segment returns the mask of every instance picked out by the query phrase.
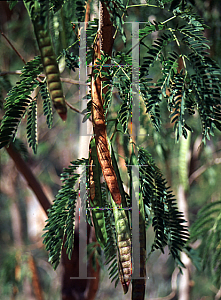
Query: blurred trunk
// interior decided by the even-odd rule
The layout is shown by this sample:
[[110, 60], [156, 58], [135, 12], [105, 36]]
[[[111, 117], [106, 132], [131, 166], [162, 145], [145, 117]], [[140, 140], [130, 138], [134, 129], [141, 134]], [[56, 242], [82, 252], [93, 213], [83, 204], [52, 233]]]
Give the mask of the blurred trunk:
[[[190, 273], [191, 261], [189, 257], [183, 252], [181, 254], [181, 260], [185, 266], [185, 270], [183, 267], [182, 272], [184, 273], [180, 275], [179, 286], [179, 295], [178, 300], [190, 300], [190, 288], [191, 286], [190, 281], [191, 281], [190, 277]], [[186, 197], [186, 194], [182, 185], [180, 185], [178, 189], [178, 204], [179, 210], [183, 212], [184, 214], [185, 219], [188, 223], [189, 225], [188, 214], [188, 205]]]
[[36, 265], [34, 259], [32, 255], [29, 256], [28, 264], [29, 262], [29, 267], [31, 271], [32, 275], [31, 274], [32, 280], [32, 284], [33, 292], [36, 298], [36, 300], [42, 300], [44, 299], [42, 289], [40, 283], [39, 277]]
[[[178, 188], [178, 195], [177, 193], [178, 201], [178, 205], [179, 211], [183, 212], [185, 220], [187, 221], [187, 225], [189, 225], [188, 204], [186, 194], [189, 188], [189, 173], [190, 151], [190, 143], [191, 135], [189, 132], [187, 140], [183, 136], [180, 141], [179, 165], [179, 172], [180, 184]], [[178, 300], [190, 300], [190, 273], [191, 261], [186, 254], [182, 252], [181, 255], [181, 260], [186, 268], [182, 270], [183, 274], [180, 276], [179, 287], [179, 295]]]

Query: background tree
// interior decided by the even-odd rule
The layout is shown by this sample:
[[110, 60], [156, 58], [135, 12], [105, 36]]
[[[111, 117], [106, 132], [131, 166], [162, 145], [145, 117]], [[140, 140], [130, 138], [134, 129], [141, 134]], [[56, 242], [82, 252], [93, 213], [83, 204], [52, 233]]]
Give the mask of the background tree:
[[[90, 99], [84, 121], [92, 116], [92, 120], [95, 137], [90, 144], [90, 155], [82, 160], [74, 161], [69, 167], [64, 169], [62, 176], [63, 184], [49, 212], [44, 241], [51, 262], [57, 267], [63, 245], [65, 272], [63, 279], [68, 278], [72, 275], [72, 266], [65, 258], [65, 251], [72, 260], [77, 257], [73, 251], [75, 213], [77, 202], [78, 188], [74, 186], [80, 176], [75, 172], [78, 165], [86, 164], [90, 166], [86, 174], [86, 182], [89, 192], [87, 196], [93, 208], [92, 217], [98, 242], [103, 249], [106, 259], [110, 263], [109, 276], [115, 279], [120, 278], [125, 293], [127, 293], [131, 278], [131, 253], [130, 248], [132, 236], [130, 223], [131, 212], [127, 213], [119, 208], [130, 207], [135, 191], [140, 186], [140, 197], [138, 205], [141, 213], [139, 217], [141, 265], [140, 274], [145, 275], [145, 225], [148, 232], [147, 252], [151, 253], [157, 249], [163, 252], [166, 245], [176, 262], [182, 265], [180, 254], [188, 237], [183, 218], [178, 210], [173, 197], [161, 172], [152, 159], [156, 150], [160, 158], [159, 165], [163, 168], [163, 161], [169, 166], [171, 154], [169, 136], [175, 134], [175, 138], [178, 142], [183, 134], [186, 139], [188, 130], [198, 122], [199, 118], [189, 118], [188, 114], [198, 114], [202, 124], [202, 138], [205, 143], [216, 127], [220, 130], [220, 98], [219, 67], [208, 55], [208, 44], [202, 33], [205, 23], [194, 11], [195, 2], [177, 1], [156, 1], [139, 4], [107, 1], [100, 3], [100, 18], [89, 22], [87, 29], [87, 64], [93, 63], [93, 74], [90, 81], [91, 91], [86, 98]], [[20, 80], [11, 90], [6, 98], [5, 107], [6, 111], [2, 120], [0, 142], [2, 148], [13, 140], [22, 118], [27, 114], [27, 132], [28, 142], [35, 153], [37, 149], [37, 120], [41, 122], [41, 116], [37, 117], [37, 109], [41, 109], [35, 93], [30, 97], [32, 91], [39, 88], [43, 101], [43, 111], [46, 116], [48, 126], [52, 128], [52, 108], [48, 91], [59, 114], [65, 119], [66, 110], [53, 48], [50, 40], [49, 23], [51, 25], [56, 51], [62, 53], [56, 57], [60, 65], [66, 61], [66, 66], [73, 71], [78, 67], [78, 46], [81, 28], [75, 25], [69, 26], [85, 19], [86, 4], [83, 2], [25, 1], [26, 7], [33, 23], [47, 80], [47, 85], [41, 74], [43, 70], [39, 56], [25, 65]], [[130, 125], [130, 117], [132, 110], [131, 89], [138, 91], [133, 81], [134, 71], [131, 58], [135, 50], [131, 46], [127, 26], [123, 27], [124, 19], [133, 20], [134, 15], [129, 12], [135, 9], [141, 19], [145, 16], [138, 7], [146, 7], [148, 17], [155, 13], [157, 21], [152, 21], [140, 26], [139, 35], [140, 55], [140, 66], [141, 117], [140, 121], [145, 137], [139, 136], [132, 141], [131, 137], [136, 129]], [[97, 284], [87, 280], [78, 285], [63, 287], [63, 299], [94, 298], [88, 291], [96, 290]], [[181, 189], [188, 191], [188, 178], [191, 184], [198, 177], [193, 173], [188, 175], [187, 166], [181, 162], [184, 154], [188, 152], [188, 143], [186, 148], [181, 146], [181, 157], [179, 169]], [[219, 213], [215, 222], [214, 236], [208, 230], [213, 226], [212, 219], [205, 219], [205, 214], [200, 220], [206, 220], [209, 225], [202, 233], [207, 232], [213, 242], [208, 244], [216, 253], [215, 257], [219, 258], [218, 244], [219, 228]], [[132, 299], [144, 299], [145, 281], [140, 279], [136, 280], [132, 279]], [[93, 255], [91, 262], [100, 260], [100, 247], [95, 243], [88, 248]], [[122, 155], [127, 168], [125, 173], [117, 166], [118, 152]], [[139, 165], [139, 183], [137, 187], [133, 172], [130, 165]], [[196, 252], [189, 246], [184, 248], [196, 264]], [[217, 276], [220, 267], [213, 263], [217, 261], [213, 259], [211, 271]], [[167, 180], [172, 183], [172, 168], [167, 168]], [[192, 240], [199, 237], [197, 230], [203, 223], [198, 222]], [[5, 77], [1, 85], [9, 91], [9, 83]], [[69, 123], [74, 124], [71, 117], [63, 126], [68, 128]], [[13, 298], [16, 294], [18, 286], [15, 279]], [[106, 183], [99, 183], [102, 171]], [[70, 104], [66, 101], [67, 105], [76, 112], [81, 112]], [[174, 127], [168, 123], [161, 129], [161, 123], [165, 124], [166, 117]], [[17, 257], [12, 269], [19, 265]], [[107, 208], [101, 213], [97, 206]], [[128, 187], [127, 194], [121, 179]], [[70, 133], [66, 144], [70, 145]], [[197, 151], [193, 149], [193, 161]], [[207, 214], [218, 213], [217, 209]], [[49, 143], [48, 149], [54, 150]], [[106, 67], [111, 61], [112, 67]], [[68, 83], [77, 83], [68, 79]], [[106, 201], [111, 195], [112, 201]], [[93, 272], [92, 264], [88, 268]], [[18, 1], [11, 1], [12, 6]], [[22, 143], [17, 144], [20, 150]], [[216, 279], [218, 289], [220, 284]], [[117, 30], [121, 35], [116, 36]], [[89, 225], [92, 219], [88, 218]], [[148, 296], [152, 293], [149, 289]]]

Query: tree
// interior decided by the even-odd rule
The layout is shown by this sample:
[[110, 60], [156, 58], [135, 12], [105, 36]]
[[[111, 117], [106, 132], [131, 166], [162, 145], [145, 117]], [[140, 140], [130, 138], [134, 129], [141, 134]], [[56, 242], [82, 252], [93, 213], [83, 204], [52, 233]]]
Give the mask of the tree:
[[[181, 137], [187, 138], [188, 132], [192, 131], [189, 124], [192, 115], [198, 112], [202, 126], [202, 142], [206, 143], [216, 128], [221, 131], [220, 98], [220, 69], [216, 62], [211, 59], [208, 53], [209, 45], [202, 31], [207, 27], [202, 18], [195, 13], [195, 1], [155, 1], [137, 4], [121, 1], [99, 1], [99, 18], [88, 22], [85, 29], [82, 24], [92, 3], [83, 1], [61, 1], [25, 0], [24, 3], [34, 27], [34, 31], [41, 55], [26, 63], [21, 75], [21, 79], [9, 92], [4, 105], [6, 111], [1, 122], [0, 147], [6, 147], [13, 141], [22, 118], [27, 114], [27, 138], [30, 147], [37, 153], [37, 108], [39, 104], [37, 96], [30, 96], [35, 89], [41, 94], [48, 127], [52, 126], [53, 106], [63, 121], [67, 119], [67, 105], [72, 109], [84, 115], [83, 122], [92, 122], [94, 135], [88, 145], [89, 156], [71, 162], [70, 166], [63, 170], [61, 177], [63, 184], [48, 212], [48, 218], [44, 236], [44, 243], [49, 254], [49, 260], [56, 269], [60, 261], [62, 250], [71, 259], [75, 258], [73, 254], [76, 218], [75, 214], [79, 190], [83, 204], [82, 211], [89, 225], [93, 225], [98, 243], [90, 244], [88, 248], [93, 264], [91, 273], [100, 258], [100, 246], [104, 253], [106, 261], [109, 265], [109, 278], [120, 282], [126, 294], [132, 279], [132, 299], [144, 299], [146, 270], [145, 265], [146, 257], [159, 248], [163, 252], [167, 245], [170, 253], [180, 267], [184, 266], [180, 258], [180, 252], [184, 250], [190, 255], [191, 247], [186, 245], [189, 235], [183, 214], [178, 210], [176, 201], [162, 173], [153, 160], [149, 150], [145, 149], [146, 143], [139, 133], [138, 128], [142, 129], [146, 138], [153, 130], [160, 131], [164, 116], [172, 122], [175, 139], [178, 143]], [[80, 67], [92, 64], [92, 73], [87, 79], [90, 89], [87, 98], [87, 108], [81, 111], [76, 110], [64, 99], [58, 65], [62, 58], [66, 60], [66, 67], [73, 71]], [[136, 21], [132, 25], [132, 39], [128, 38], [129, 27], [124, 26], [125, 18], [132, 19], [130, 11], [140, 6], [165, 12], [155, 21], [148, 21], [138, 27]], [[146, 228], [153, 226], [154, 238], [149, 254], [146, 253]], [[53, 37], [59, 36], [62, 43], [57, 43], [57, 50], [61, 53], [56, 56], [52, 45], [49, 28], [51, 23]], [[119, 153], [123, 153], [123, 159], [126, 169], [124, 173]], [[78, 55], [79, 41], [81, 54], [87, 52], [85, 64], [84, 57]], [[63, 299], [76, 299], [72, 296], [63, 294]], [[82, 298], [90, 298], [84, 289]], [[82, 173], [76, 173], [80, 166], [84, 167]], [[139, 46], [141, 58], [137, 57]], [[157, 33], [157, 37], [152, 39], [153, 33]], [[87, 35], [87, 46], [83, 45]], [[18, 1], [10, 1], [12, 6]], [[139, 119], [139, 100], [141, 114]], [[74, 12], [70, 14], [70, 5]], [[216, 257], [221, 256], [218, 250]], [[44, 69], [45, 77], [41, 75]], [[81, 183], [77, 185], [79, 178]], [[73, 27], [69, 25], [72, 21]]]

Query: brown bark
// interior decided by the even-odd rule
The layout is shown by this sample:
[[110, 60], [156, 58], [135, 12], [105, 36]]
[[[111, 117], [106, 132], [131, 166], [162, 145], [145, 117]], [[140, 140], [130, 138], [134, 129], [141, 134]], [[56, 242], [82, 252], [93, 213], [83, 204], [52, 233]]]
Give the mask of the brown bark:
[[[183, 252], [181, 254], [181, 260], [185, 266], [186, 268], [184, 269], [183, 267], [182, 271], [183, 273], [180, 278], [179, 287], [179, 295], [178, 299], [181, 300], [189, 300], [190, 298], [190, 273], [191, 261], [189, 257]], [[188, 215], [188, 206], [186, 196], [186, 194], [182, 185], [180, 183], [178, 190], [178, 204], [180, 211], [182, 211], [184, 213], [185, 219], [189, 224]]]

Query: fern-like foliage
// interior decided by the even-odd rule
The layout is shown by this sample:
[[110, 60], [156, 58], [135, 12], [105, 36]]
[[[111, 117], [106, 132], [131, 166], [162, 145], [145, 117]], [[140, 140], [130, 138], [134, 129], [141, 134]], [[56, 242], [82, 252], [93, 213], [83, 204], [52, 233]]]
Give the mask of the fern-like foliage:
[[105, 260], [105, 264], [108, 265], [108, 269], [109, 277], [111, 280], [111, 282], [115, 281], [115, 285], [116, 287], [119, 281], [118, 265], [117, 254], [117, 249], [116, 236], [115, 225], [113, 217], [113, 213], [111, 209], [107, 210], [109, 209], [105, 210], [105, 220], [107, 236], [107, 243], [104, 249]]
[[[9, 79], [8, 80], [8, 76], [7, 74], [5, 75], [0, 77], [0, 109], [3, 109], [4, 98], [3, 97], [3, 91], [8, 93], [11, 88], [12, 87]], [[0, 71], [1, 73], [1, 69]]]
[[[174, 69], [178, 66], [176, 64], [177, 54], [175, 53], [170, 55], [170, 59], [165, 59], [163, 53], [165, 48], [172, 40], [172, 35], [169, 33], [163, 33], [162, 36], [157, 39], [151, 48], [149, 48], [140, 69], [140, 90], [146, 107], [146, 111], [150, 116], [150, 118], [156, 130], [159, 130], [161, 125], [160, 110], [160, 104], [162, 101], [163, 97], [166, 97], [166, 92], [171, 79], [171, 77], [174, 73]], [[150, 68], [159, 60], [162, 65], [163, 76], [156, 83], [151, 81], [149, 77]], [[165, 28], [165, 26], [155, 23], [156, 24], [149, 23], [141, 32], [141, 39], [146, 35], [154, 31]]]
[[[144, 211], [151, 211], [152, 215], [152, 224], [155, 234], [155, 238], [152, 247], [152, 252], [155, 249], [160, 249], [163, 253], [163, 249], [167, 244], [173, 257], [179, 262], [180, 262], [179, 254], [189, 237], [187, 226], [184, 225], [185, 221], [182, 213], [178, 211], [174, 197], [160, 171], [154, 163], [149, 153], [143, 149], [139, 149], [138, 156], [140, 179], [140, 184], [144, 202], [144, 205], [148, 208]], [[146, 214], [147, 221], [150, 222], [150, 216]]]
[[80, 0], [76, 1], [76, 15], [79, 23], [80, 22], [84, 22], [85, 17], [86, 7], [87, 1], [83, 0]]
[[92, 61], [93, 55], [93, 46], [97, 35], [98, 25], [99, 20], [95, 18], [94, 20], [89, 22], [86, 30], [87, 38], [87, 62], [88, 66]]
[[106, 6], [109, 11], [113, 24], [118, 31], [121, 35], [121, 37], [124, 43], [126, 43], [126, 36], [124, 30], [123, 24], [124, 24], [123, 16], [124, 12], [125, 14], [126, 8], [123, 2], [124, 1], [117, 0], [113, 1], [109, 0], [107, 1], [101, 0], [101, 2], [105, 2]]
[[63, 52], [63, 54], [65, 58], [66, 66], [71, 70], [72, 70], [74, 73], [76, 68], [79, 68], [79, 58], [76, 54], [75, 56], [74, 53], [69, 51], [68, 49], [64, 49]]
[[[214, 133], [214, 128], [221, 130], [221, 116], [220, 112], [221, 98], [220, 80], [221, 76], [221, 72], [219, 66], [208, 56], [209, 43], [203, 35], [203, 31], [206, 26], [202, 19], [189, 9], [185, 10], [187, 4], [184, 0], [185, 4], [182, 10], [178, 7], [173, 11], [173, 13], [178, 25], [174, 28], [168, 26], [167, 21], [160, 23], [148, 23], [144, 28], [140, 29], [140, 44], [146, 47], [147, 53], [144, 57], [140, 70], [140, 90], [148, 113], [156, 129], [159, 130], [160, 126], [160, 104], [165, 98], [168, 105], [168, 109], [171, 113], [171, 122], [174, 123], [174, 130], [176, 134], [176, 138], [178, 141], [181, 135], [187, 138], [187, 130], [191, 130], [186, 121], [189, 113], [193, 114], [195, 109], [198, 110], [201, 120], [202, 125], [203, 141], [210, 138]], [[150, 78], [151, 69], [157, 63], [161, 65], [161, 76], [156, 82]], [[160, 36], [156, 39], [151, 47], [144, 43], [144, 38], [154, 31], [159, 31]], [[173, 52], [168, 51], [169, 47], [173, 47]]]
[[35, 97], [31, 103], [29, 107], [27, 122], [27, 137], [30, 148], [31, 146], [35, 155], [37, 152], [37, 114], [37, 100]]
[[17, 138], [15, 138], [14, 143], [13, 141], [12, 145], [16, 151], [16, 152], [20, 153], [21, 157], [26, 161], [28, 160], [29, 155], [27, 147], [23, 142], [23, 141]]
[[23, 117], [26, 113], [29, 106], [32, 102], [30, 95], [33, 91], [38, 85], [38, 81], [36, 80], [37, 76], [41, 73], [43, 69], [41, 63], [41, 58], [38, 56], [31, 61], [26, 64], [22, 71], [21, 80], [12, 88], [8, 94], [4, 107], [6, 111], [1, 124], [0, 131], [0, 148], [8, 145], [14, 138], [16, 134], [18, 126], [20, 123]]
[[[103, 84], [102, 89], [104, 90], [105, 88], [105, 93], [103, 93], [104, 105], [104, 109], [105, 117], [107, 117], [107, 114], [110, 108], [112, 102], [112, 98], [113, 86], [111, 80], [106, 80], [102, 82], [104, 83]], [[106, 75], [105, 78], [106, 79], [107, 79]], [[108, 71], [107, 74], [108, 76]]]
[[9, 7], [11, 11], [16, 4], [17, 4], [18, 0], [14, 0], [10, 1], [12, 0], [7, 0], [8, 4], [9, 2]]
[[121, 94], [121, 98], [123, 99], [123, 102], [120, 108], [118, 115], [118, 119], [121, 124], [123, 128], [123, 132], [126, 133], [128, 129], [128, 124], [129, 118], [131, 114], [132, 108], [132, 101], [131, 97], [130, 92], [126, 93], [124, 94], [126, 95]]
[[184, 120], [185, 120], [184, 114], [185, 112], [185, 103], [189, 100], [188, 95], [188, 90], [185, 84], [185, 79], [183, 73], [183, 72], [179, 73], [174, 74], [173, 79], [172, 87], [171, 89], [171, 93], [168, 100], [168, 104], [170, 108], [171, 113], [170, 117], [172, 121], [170, 122], [174, 124], [174, 130], [176, 134], [176, 135], [177, 142], [182, 135], [186, 138], [187, 138], [187, 132], [186, 128], [190, 130], [191, 130], [187, 125]]
[[47, 232], [43, 235], [44, 239], [43, 242], [46, 246], [46, 250], [49, 251], [49, 260], [53, 265], [55, 270], [60, 262], [62, 247], [66, 248], [66, 252], [70, 260], [73, 249], [74, 243], [75, 214], [76, 205], [78, 194], [79, 187], [75, 189], [75, 185], [79, 179], [80, 175], [75, 172], [78, 167], [83, 164], [87, 164], [87, 159], [80, 159], [82, 160], [73, 161], [69, 167], [64, 169], [63, 173], [61, 175], [61, 179], [63, 184], [56, 197], [53, 204], [49, 210], [47, 223], [44, 230]]
[[51, 5], [51, 9], [52, 8], [54, 12], [57, 12], [62, 6], [65, 2], [64, 0], [52, 0], [50, 1]]
[[212, 277], [217, 288], [219, 288], [221, 283], [221, 201], [217, 201], [208, 204], [201, 209], [198, 214], [198, 217], [195, 223], [191, 226], [190, 231], [191, 235], [190, 236], [191, 243], [197, 239], [201, 239], [201, 243], [199, 247], [200, 255], [202, 259], [202, 265], [203, 269], [208, 271], [210, 276], [212, 275]]
[[122, 100], [122, 103], [118, 112], [117, 121], [122, 125], [123, 131], [125, 134], [127, 132], [129, 119], [131, 115], [132, 109], [132, 97], [131, 93], [132, 87], [132, 82], [131, 78], [132, 74], [132, 61], [131, 56], [127, 55], [123, 53], [119, 53], [114, 57], [113, 62], [117, 65], [113, 67], [112, 68], [112, 72], [113, 84], [118, 90], [119, 95], [121, 100]]
[[46, 121], [49, 129], [52, 127], [53, 121], [52, 103], [50, 96], [48, 92], [48, 91], [45, 81], [43, 84], [43, 82], [39, 84], [40, 88], [40, 92], [43, 102], [43, 112], [46, 117]]

